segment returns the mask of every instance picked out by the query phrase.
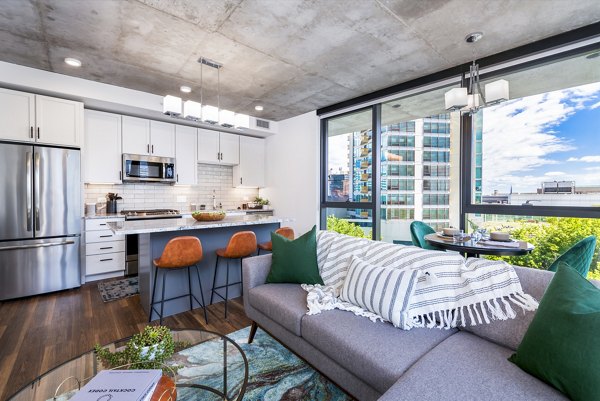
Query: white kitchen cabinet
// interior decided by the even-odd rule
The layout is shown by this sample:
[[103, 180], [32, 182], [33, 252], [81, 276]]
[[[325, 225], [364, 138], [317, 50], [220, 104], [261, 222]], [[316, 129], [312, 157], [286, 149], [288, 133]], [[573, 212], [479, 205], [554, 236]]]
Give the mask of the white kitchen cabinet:
[[175, 157], [175, 128], [174, 124], [127, 116], [122, 116], [122, 147], [123, 153], [143, 155], [150, 155], [164, 157]]
[[69, 100], [4, 89], [0, 89], [0, 133], [0, 139], [42, 143], [48, 144], [80, 147], [83, 134], [83, 103]]
[[239, 163], [239, 135], [219, 132], [203, 129], [198, 129], [198, 162], [203, 163], [218, 164], [235, 165]]
[[155, 121], [150, 121], [150, 154], [154, 156], [167, 157], [175, 158], [175, 148], [176, 144], [175, 131], [175, 125], [170, 123]]
[[150, 120], [134, 117], [126, 116], [122, 116], [122, 152], [125, 153], [131, 154], [150, 155]]
[[6, 140], [29, 141], [35, 141], [34, 133], [35, 127], [35, 95], [33, 94], [5, 89], [0, 89], [0, 138]]
[[186, 126], [176, 125], [175, 130], [176, 135], [175, 140], [176, 145], [175, 152], [176, 164], [177, 184], [184, 185], [193, 185], [197, 184], [197, 128]]
[[121, 116], [117, 114], [89, 110], [85, 111], [84, 147], [83, 152], [84, 182], [89, 183], [113, 183], [117, 184], [121, 183], [122, 177], [121, 169], [122, 165], [121, 136], [121, 129], [122, 125]]
[[44, 96], [36, 95], [36, 142], [61, 145], [74, 146], [81, 146], [81, 140], [83, 132], [83, 104], [79, 102]]
[[265, 187], [265, 143], [264, 139], [240, 136], [239, 159], [239, 165], [233, 166], [233, 185], [236, 187]]
[[235, 134], [225, 133], [221, 132], [219, 136], [220, 140], [220, 149], [221, 163], [229, 165], [236, 165], [239, 163], [240, 149], [240, 136]]
[[115, 235], [106, 224], [110, 222], [124, 221], [124, 218], [116, 217], [109, 217], [103, 218], [86, 219], [85, 236], [86, 234], [85, 267], [86, 281], [92, 281], [112, 277], [123, 276], [126, 267], [125, 246], [125, 236], [121, 235]]
[[220, 163], [219, 150], [219, 132], [200, 128], [198, 130], [198, 145], [197, 154], [199, 163], [205, 163], [218, 164]]

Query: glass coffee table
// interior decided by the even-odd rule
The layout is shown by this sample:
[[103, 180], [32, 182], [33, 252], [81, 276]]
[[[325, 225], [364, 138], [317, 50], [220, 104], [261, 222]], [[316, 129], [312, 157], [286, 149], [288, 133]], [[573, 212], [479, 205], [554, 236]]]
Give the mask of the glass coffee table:
[[[198, 400], [216, 400], [239, 401], [243, 398], [248, 381], [248, 363], [245, 353], [236, 342], [224, 335], [208, 331], [198, 330], [172, 330], [174, 342], [185, 342], [187, 347], [175, 353], [166, 363], [167, 366], [178, 366], [176, 373], [172, 372], [177, 392], [177, 401]], [[105, 369], [96, 357], [96, 352], [92, 350], [56, 367], [37, 378], [8, 399], [10, 401], [27, 401], [68, 400], [82, 387], [101, 370]], [[125, 345], [129, 337], [104, 346], [112, 350]]]

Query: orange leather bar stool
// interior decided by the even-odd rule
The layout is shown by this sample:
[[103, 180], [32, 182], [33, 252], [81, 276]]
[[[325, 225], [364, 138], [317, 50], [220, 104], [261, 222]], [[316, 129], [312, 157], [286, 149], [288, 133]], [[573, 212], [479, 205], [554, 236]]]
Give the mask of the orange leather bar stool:
[[[288, 239], [293, 240], [294, 240], [295, 236], [294, 230], [290, 227], [281, 227], [274, 232]], [[262, 243], [258, 245], [258, 254], [260, 254], [261, 250], [271, 252], [272, 250], [272, 242], [270, 241], [268, 242]]]
[[[227, 311], [228, 289], [231, 286], [240, 284], [242, 294], [243, 296], [243, 290], [241, 278], [242, 266], [242, 260], [247, 257], [252, 255], [256, 251], [257, 243], [255, 233], [251, 231], [243, 231], [234, 234], [230, 239], [226, 248], [216, 250], [217, 257], [210, 302], [212, 304], [214, 295], [216, 295], [225, 301], [225, 318], [227, 318]], [[229, 261], [233, 259], [240, 259], [240, 281], [229, 283]], [[220, 258], [227, 259], [226, 281], [225, 285], [216, 286], [217, 270], [218, 270]], [[225, 296], [216, 291], [225, 288]]]
[[[193, 299], [203, 308], [205, 320], [207, 324], [207, 315], [200, 276], [197, 264], [202, 260], [203, 254], [201, 243], [198, 238], [191, 236], [181, 236], [170, 240], [165, 247], [160, 258], [154, 259], [155, 272], [154, 276], [149, 321], [151, 321], [153, 310], [159, 315], [160, 324], [162, 324], [164, 306], [164, 302], [189, 296], [190, 306], [191, 311], [193, 308]], [[187, 269], [188, 277], [188, 293], [183, 295], [165, 299], [165, 280], [168, 272], [181, 269]], [[196, 269], [202, 301], [198, 300], [192, 293], [192, 289], [190, 269], [193, 265]], [[160, 300], [155, 301], [156, 282], [159, 271], [162, 271], [162, 296]], [[153, 306], [160, 303], [160, 312]]]

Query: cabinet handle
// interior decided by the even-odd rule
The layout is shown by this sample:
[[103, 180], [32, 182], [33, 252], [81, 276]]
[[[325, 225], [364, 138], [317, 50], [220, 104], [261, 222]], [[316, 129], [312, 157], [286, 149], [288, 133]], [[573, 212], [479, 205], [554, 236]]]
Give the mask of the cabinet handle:
[[37, 138], [40, 139], [40, 129], [41, 128], [37, 127]]
[[30, 138], [34, 138], [34, 129], [32, 125], [30, 128]]
[[151, 152], [153, 155], [154, 151], [154, 145], [152, 145], [151, 148], [152, 150]]
[[244, 184], [243, 183], [243, 179], [244, 178], [240, 177], [240, 185]]
[[102, 226], [106, 226], [108, 224], [104, 223], [102, 223], [98, 225]]
[[100, 235], [100, 238], [106, 238], [111, 237], [114, 235]]
[[222, 162], [223, 158], [223, 153], [220, 153], [220, 159]]
[[179, 176], [177, 173], [176, 178], [177, 183], [179, 180]]
[[101, 247], [100, 250], [104, 250], [113, 249], [113, 247], [111, 246], [109, 247]]
[[114, 259], [110, 258], [107, 258], [109, 259], [100, 259], [100, 262], [108, 261], [112, 261]]
[[147, 153], [150, 153], [150, 146], [151, 145], [147, 144]]
[[220, 160], [220, 154], [218, 151], [217, 156], [217, 160]]

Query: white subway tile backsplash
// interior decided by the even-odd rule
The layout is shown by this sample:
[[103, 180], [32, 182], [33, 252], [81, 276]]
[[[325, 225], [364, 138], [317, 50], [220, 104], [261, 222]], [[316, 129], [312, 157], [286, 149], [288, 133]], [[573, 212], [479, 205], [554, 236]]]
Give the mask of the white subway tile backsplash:
[[[85, 203], [95, 203], [99, 197], [104, 198], [105, 194], [109, 192], [117, 193], [124, 198], [118, 202], [118, 210], [129, 209], [172, 208], [184, 212], [189, 211], [191, 203], [204, 204], [208, 208], [212, 208], [213, 202], [212, 197], [214, 192], [217, 204], [222, 203], [224, 209], [234, 209], [240, 206], [243, 202], [252, 201], [258, 194], [258, 189], [240, 189], [232, 187], [233, 179], [233, 168], [229, 166], [198, 164], [198, 184], [193, 186], [173, 186], [162, 184], [127, 184], [117, 185], [85, 184]], [[177, 196], [184, 196], [187, 202], [177, 202]]]

